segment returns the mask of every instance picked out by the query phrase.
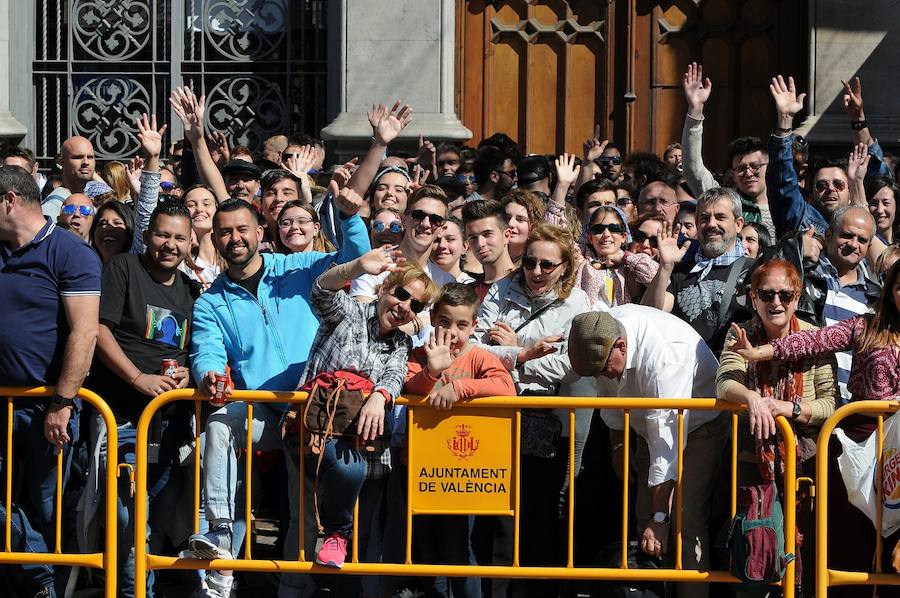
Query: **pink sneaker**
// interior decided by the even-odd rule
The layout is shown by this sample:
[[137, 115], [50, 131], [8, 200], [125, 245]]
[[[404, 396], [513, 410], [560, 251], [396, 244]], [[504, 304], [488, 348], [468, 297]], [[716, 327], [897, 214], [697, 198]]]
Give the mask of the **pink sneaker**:
[[316, 557], [316, 563], [325, 566], [341, 569], [344, 564], [346, 556], [348, 539], [337, 533], [332, 533], [325, 538], [322, 546]]

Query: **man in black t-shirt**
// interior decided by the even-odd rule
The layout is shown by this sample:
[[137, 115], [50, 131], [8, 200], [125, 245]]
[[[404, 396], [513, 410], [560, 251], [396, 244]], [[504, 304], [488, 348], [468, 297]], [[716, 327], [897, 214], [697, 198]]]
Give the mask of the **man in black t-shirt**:
[[666, 223], [659, 237], [660, 268], [643, 297], [643, 303], [674, 314], [689, 323], [704, 339], [715, 355], [720, 355], [730, 323], [747, 319], [750, 314], [745, 297], [736, 292], [752, 261], [744, 256], [742, 244], [736, 238], [743, 225], [741, 197], [731, 188], [714, 188], [703, 193], [697, 200], [696, 217], [700, 244], [693, 254], [687, 254], [690, 246], [686, 241], [679, 246], [676, 232]]
[[[188, 210], [180, 203], [164, 202], [154, 210], [144, 237], [146, 248], [144, 254], [118, 254], [105, 263], [102, 276], [100, 311], [100, 330], [97, 347], [97, 358], [90, 385], [106, 398], [118, 421], [119, 463], [135, 463], [136, 425], [142, 411], [152, 398], [168, 390], [187, 387], [190, 378], [187, 360], [193, 303], [200, 293], [199, 286], [178, 269], [191, 246], [191, 219]], [[178, 440], [177, 433], [188, 429], [188, 419], [169, 417], [165, 422], [158, 463], [151, 471], [154, 478], [161, 479], [168, 474]], [[126, 573], [121, 576], [120, 587], [133, 577], [134, 557], [129, 542], [119, 542], [119, 565]], [[120, 513], [128, 512], [127, 520], [120, 519], [120, 526], [133, 523], [133, 504], [125, 478], [119, 492]], [[172, 376], [160, 374], [163, 359], [174, 359], [179, 363]]]

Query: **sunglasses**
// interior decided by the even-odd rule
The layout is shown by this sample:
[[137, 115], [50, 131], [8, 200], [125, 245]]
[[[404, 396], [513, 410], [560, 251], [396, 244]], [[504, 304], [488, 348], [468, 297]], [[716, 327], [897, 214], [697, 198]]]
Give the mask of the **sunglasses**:
[[167, 181], [162, 181], [164, 182], [160, 182], [160, 187], [163, 192], [168, 193], [172, 191], [175, 187], [175, 184], [171, 182]]
[[401, 303], [406, 301], [410, 301], [410, 308], [414, 313], [419, 314], [427, 307], [427, 303], [417, 299], [414, 299], [410, 293], [403, 286], [396, 286], [390, 293]]
[[432, 226], [441, 227], [446, 221], [445, 217], [422, 210], [417, 209], [411, 211], [410, 214], [413, 220], [418, 223], [423, 221], [427, 218]]
[[625, 228], [623, 225], [616, 223], [610, 223], [606, 224], [602, 223], [597, 223], [590, 226], [590, 233], [596, 235], [601, 235], [605, 231], [615, 234], [621, 234], [625, 232]]
[[651, 248], [658, 248], [658, 237], [655, 235], [649, 235], [642, 231], [638, 230], [633, 232], [632, 235], [633, 240], [637, 243], [643, 243], [649, 240]]
[[629, 205], [633, 204], [633, 200], [631, 197], [623, 196], [616, 199], [616, 205], [620, 207], [625, 207]]
[[377, 233], [381, 233], [385, 231], [385, 230], [389, 230], [391, 233], [398, 234], [403, 232], [402, 224], [398, 221], [392, 221], [388, 226], [382, 221], [374, 221], [371, 225], [373, 232]]
[[69, 204], [62, 206], [61, 211], [64, 215], [72, 216], [78, 213], [83, 217], [89, 217], [96, 213], [96, 208], [89, 206]]
[[551, 273], [563, 263], [554, 263], [547, 260], [538, 260], [532, 256], [525, 256], [522, 260], [523, 267], [525, 271], [532, 271], [539, 266], [542, 272], [549, 274]]
[[777, 291], [772, 289], [757, 289], [756, 294], [758, 299], [765, 303], [771, 303], [777, 295], [783, 305], [789, 303], [796, 297], [796, 292], [792, 290], [781, 290]]
[[462, 174], [464, 175], [457, 175], [456, 177], [458, 181], [464, 184], [471, 184], [475, 183], [475, 175], [468, 175]]
[[751, 173], [755, 175], [759, 173], [762, 167], [769, 163], [766, 162], [764, 163], [756, 163], [742, 164], [736, 167], [734, 170], [736, 174], [741, 175], [748, 173]]
[[833, 179], [829, 181], [828, 179], [823, 179], [815, 182], [815, 189], [818, 191], [823, 192], [827, 190], [831, 184], [834, 188], [834, 189], [840, 192], [844, 190], [847, 186], [847, 182], [841, 179]]
[[619, 165], [623, 162], [620, 156], [602, 156], [593, 160], [598, 166], [602, 166]]

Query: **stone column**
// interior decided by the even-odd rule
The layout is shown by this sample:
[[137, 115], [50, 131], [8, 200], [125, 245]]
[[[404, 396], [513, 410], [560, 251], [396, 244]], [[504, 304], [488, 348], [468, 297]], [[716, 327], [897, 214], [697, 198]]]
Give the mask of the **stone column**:
[[329, 106], [338, 115], [321, 133], [324, 139], [338, 141], [337, 154], [344, 156], [365, 151], [372, 134], [365, 112], [374, 103], [383, 103], [389, 106], [397, 99], [409, 104], [414, 112], [412, 123], [403, 131], [400, 143], [412, 150], [420, 133], [430, 140], [467, 140], [473, 135], [456, 116], [454, 104], [455, 80], [455, 0], [340, 0], [333, 3], [329, 16]]
[[872, 0], [868, 2], [858, 2], [851, 0], [814, 0], [810, 5], [810, 86], [807, 104], [809, 115], [797, 130], [815, 143], [833, 143], [849, 146], [852, 134], [847, 116], [842, 107], [843, 90], [840, 81], [859, 75], [861, 81], [866, 117], [873, 135], [883, 143], [896, 143], [900, 138], [900, 116], [897, 111], [900, 82], [897, 77], [900, 66], [900, 21], [897, 17], [897, 0]]
[[10, 109], [10, 19], [10, 13], [9, 0], [0, 0], [0, 142], [9, 142], [18, 143], [28, 132], [27, 127], [14, 117]]

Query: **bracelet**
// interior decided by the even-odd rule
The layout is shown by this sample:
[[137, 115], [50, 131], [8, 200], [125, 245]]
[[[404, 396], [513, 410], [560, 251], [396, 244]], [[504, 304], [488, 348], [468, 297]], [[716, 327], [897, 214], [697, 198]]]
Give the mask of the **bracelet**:
[[142, 375], [143, 375], [143, 372], [141, 372], [138, 374], [130, 381], [129, 385], [132, 386], [133, 386], [135, 381]]
[[860, 131], [864, 129], [868, 128], [867, 120], [863, 119], [861, 120], [851, 121], [850, 124], [851, 129], [855, 131]]
[[775, 130], [776, 133], [784, 134], [785, 135], [790, 134], [793, 130], [793, 128], [785, 128], [777, 127]]

